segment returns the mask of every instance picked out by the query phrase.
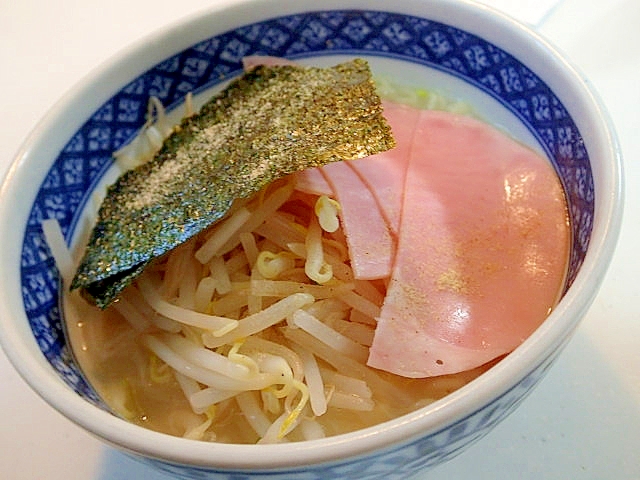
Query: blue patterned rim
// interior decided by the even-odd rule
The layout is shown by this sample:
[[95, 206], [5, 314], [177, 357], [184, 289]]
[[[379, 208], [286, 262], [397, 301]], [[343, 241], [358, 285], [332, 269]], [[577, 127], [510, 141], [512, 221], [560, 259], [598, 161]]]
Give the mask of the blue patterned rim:
[[591, 233], [594, 211], [594, 188], [588, 155], [578, 129], [559, 99], [537, 75], [508, 53], [474, 35], [447, 25], [416, 17], [382, 12], [350, 11], [315, 12], [276, 18], [249, 25], [200, 42], [155, 66], [125, 86], [97, 110], [67, 143], [56, 159], [41, 186], [30, 213], [22, 247], [21, 274], [24, 305], [34, 336], [46, 358], [67, 384], [83, 397], [101, 406], [101, 401], [79, 371], [66, 344], [59, 305], [59, 283], [57, 270], [43, 238], [41, 223], [45, 218], [57, 218], [67, 239], [71, 238], [77, 220], [94, 187], [112, 163], [112, 152], [127, 142], [144, 123], [148, 98], [153, 94], [170, 108], [181, 103], [187, 91], [198, 92], [216, 85], [240, 72], [243, 56], [256, 54], [295, 58], [340, 54], [389, 57], [430, 67], [462, 79], [490, 95], [521, 120], [549, 157], [563, 182], [568, 199], [573, 239], [565, 291], [572, 283], [584, 259]]

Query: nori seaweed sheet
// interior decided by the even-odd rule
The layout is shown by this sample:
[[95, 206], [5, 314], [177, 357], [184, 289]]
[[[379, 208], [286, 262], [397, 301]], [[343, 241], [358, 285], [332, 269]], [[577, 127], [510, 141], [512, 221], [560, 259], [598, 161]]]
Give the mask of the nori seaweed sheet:
[[382, 108], [366, 60], [357, 59], [329, 68], [294, 66], [259, 66], [231, 82], [228, 87], [205, 104], [197, 115], [184, 119], [164, 143], [163, 147], [151, 161], [125, 173], [109, 188], [81, 263], [71, 285], [72, 289], [80, 288], [101, 308], [108, 306], [144, 269], [146, 265], [223, 218], [235, 200], [250, 196], [271, 182], [294, 172], [332, 162], [360, 158], [393, 148], [395, 144], [388, 124], [382, 115]]

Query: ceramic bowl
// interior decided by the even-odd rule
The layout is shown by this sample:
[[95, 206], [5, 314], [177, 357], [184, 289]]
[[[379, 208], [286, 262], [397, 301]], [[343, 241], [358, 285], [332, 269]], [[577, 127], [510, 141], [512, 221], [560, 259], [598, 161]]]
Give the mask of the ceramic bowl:
[[[241, 0], [208, 11], [160, 31], [127, 49], [73, 89], [44, 119], [25, 142], [0, 190], [0, 230], [2, 237], [0, 260], [0, 334], [4, 350], [21, 375], [51, 406], [99, 438], [159, 468], [185, 478], [214, 478], [325, 479], [329, 478], [400, 479], [448, 460], [484, 435], [513, 410], [538, 383], [570, 337], [592, 301], [611, 258], [620, 225], [622, 179], [620, 153], [604, 110], [586, 81], [549, 43], [525, 26], [493, 10], [467, 1], [433, 0], [335, 0], [331, 1]], [[134, 426], [108, 413], [75, 364], [65, 341], [58, 276], [40, 228], [43, 218], [57, 218], [69, 243], [73, 241], [83, 207], [97, 185], [109, 175], [113, 151], [130, 139], [144, 122], [148, 95], [156, 95], [170, 110], [181, 104], [186, 93], [204, 94], [240, 72], [242, 57], [253, 54], [275, 55], [310, 63], [327, 64], [355, 56], [367, 57], [375, 74], [394, 76], [406, 85], [432, 88], [469, 101], [480, 114], [548, 157], [561, 179], [568, 199], [572, 233], [569, 272], [561, 302], [540, 328], [514, 352], [482, 376], [444, 399], [393, 421], [345, 435], [287, 445], [218, 445], [172, 437]]]

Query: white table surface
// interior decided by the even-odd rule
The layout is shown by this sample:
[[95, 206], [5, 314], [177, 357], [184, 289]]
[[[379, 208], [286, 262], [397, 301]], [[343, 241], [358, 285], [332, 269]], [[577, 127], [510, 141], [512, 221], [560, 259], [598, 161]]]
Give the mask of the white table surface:
[[[640, 263], [636, 250], [640, 243], [640, 133], [640, 3], [635, 0], [486, 0], [534, 26], [561, 48], [590, 79], [614, 118], [626, 161], [627, 189], [625, 219], [616, 255], [600, 292], [583, 323], [551, 371], [520, 408], [484, 438], [450, 462], [416, 478], [424, 480], [445, 478], [482, 480], [487, 479], [640, 479], [640, 283], [637, 279]], [[0, 174], [2, 178], [21, 142], [52, 104], [93, 68], [142, 35], [220, 0], [0, 0]], [[29, 389], [0, 350], [0, 478], [10, 480], [134, 479], [165, 480], [169, 478], [101, 443], [62, 417]]]

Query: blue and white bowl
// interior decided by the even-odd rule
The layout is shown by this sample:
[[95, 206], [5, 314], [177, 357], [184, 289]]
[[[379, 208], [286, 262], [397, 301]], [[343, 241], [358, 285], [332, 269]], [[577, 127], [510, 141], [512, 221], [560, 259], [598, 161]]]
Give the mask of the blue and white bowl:
[[[553, 47], [527, 27], [488, 8], [465, 1], [439, 0], [334, 0], [330, 1], [242, 0], [192, 18], [156, 33], [114, 58], [53, 109], [29, 137], [0, 189], [0, 279], [0, 337], [4, 350], [21, 375], [54, 408], [101, 439], [164, 470], [186, 478], [268, 478], [274, 480], [343, 478], [401, 479], [450, 459], [487, 433], [522, 401], [551, 365], [593, 300], [611, 257], [620, 227], [622, 183], [620, 152], [605, 113], [588, 84]], [[128, 141], [144, 123], [148, 97], [155, 94], [170, 110], [181, 104], [187, 91], [203, 97], [241, 71], [241, 58], [254, 54], [281, 56], [308, 63], [327, 64], [358, 55], [369, 59], [375, 74], [397, 78], [401, 84], [436, 89], [471, 102], [480, 114], [548, 157], [561, 178], [568, 198], [573, 239], [567, 280], [562, 301], [541, 327], [522, 345], [490, 371], [444, 399], [398, 419], [360, 431], [320, 440], [282, 445], [224, 445], [193, 441], [156, 433], [128, 423], [109, 413], [75, 364], [64, 337], [58, 275], [40, 229], [42, 219], [56, 217], [69, 243], [73, 243], [83, 209], [95, 187], [109, 177], [113, 151]]]

